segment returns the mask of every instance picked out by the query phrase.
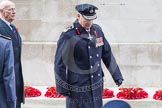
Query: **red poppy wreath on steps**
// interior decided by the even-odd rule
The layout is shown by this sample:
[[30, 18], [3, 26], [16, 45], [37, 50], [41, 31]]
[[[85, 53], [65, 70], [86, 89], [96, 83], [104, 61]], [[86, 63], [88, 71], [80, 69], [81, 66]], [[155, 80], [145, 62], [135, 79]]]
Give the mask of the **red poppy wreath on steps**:
[[162, 100], [162, 90], [158, 90], [154, 92], [156, 93], [153, 95], [153, 99], [158, 100]]
[[48, 87], [46, 92], [44, 96], [51, 98], [64, 98], [66, 97], [56, 92], [56, 87], [52, 86], [53, 87]]
[[147, 98], [148, 97], [148, 93], [141, 88], [119, 88], [120, 92], [118, 93], [117, 94], [117, 98], [124, 99], [140, 99]]
[[41, 95], [42, 94], [41, 91], [33, 87], [29, 86], [24, 86], [24, 90], [25, 96], [26, 98], [31, 97], [36, 97]]
[[107, 88], [104, 88], [102, 96], [103, 100], [105, 98], [110, 98], [114, 97], [114, 92], [111, 90]]

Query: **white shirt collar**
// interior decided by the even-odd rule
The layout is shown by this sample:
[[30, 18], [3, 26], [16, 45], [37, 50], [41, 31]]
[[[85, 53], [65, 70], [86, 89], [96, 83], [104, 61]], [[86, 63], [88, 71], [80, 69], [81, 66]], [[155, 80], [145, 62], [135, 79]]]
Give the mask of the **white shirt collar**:
[[86, 29], [87, 33], [90, 33], [90, 29]]

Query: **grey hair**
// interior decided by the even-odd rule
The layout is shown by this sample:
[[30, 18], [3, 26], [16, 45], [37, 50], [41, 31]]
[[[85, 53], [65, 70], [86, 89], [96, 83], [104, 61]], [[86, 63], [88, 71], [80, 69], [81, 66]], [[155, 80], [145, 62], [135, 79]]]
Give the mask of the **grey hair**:
[[8, 7], [8, 4], [14, 3], [10, 0], [0, 0], [0, 10], [4, 9], [7, 5]]

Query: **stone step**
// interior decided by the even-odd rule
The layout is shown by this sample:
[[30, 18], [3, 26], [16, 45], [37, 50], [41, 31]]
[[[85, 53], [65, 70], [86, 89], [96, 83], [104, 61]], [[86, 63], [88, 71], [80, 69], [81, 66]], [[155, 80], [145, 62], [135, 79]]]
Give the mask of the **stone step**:
[[[40, 86], [42, 87], [35, 86], [35, 88], [39, 89], [40, 91], [41, 89], [42, 95], [38, 97], [26, 98], [26, 102], [23, 106], [22, 108], [66, 108], [65, 105], [65, 98], [48, 98], [44, 96], [47, 87], [43, 86], [45, 87]], [[129, 100], [123, 100], [126, 101], [130, 104], [132, 108], [162, 108], [162, 101], [155, 100], [153, 99], [153, 95], [155, 92], [155, 91], [160, 89], [161, 88], [149, 87], [143, 87], [144, 90], [149, 94], [148, 98], [143, 99]], [[118, 99], [116, 98], [116, 94], [119, 92], [118, 88], [110, 87], [109, 89], [114, 91], [114, 93], [115, 97], [113, 98], [109, 98], [103, 99], [104, 104], [109, 101], [112, 100]]]

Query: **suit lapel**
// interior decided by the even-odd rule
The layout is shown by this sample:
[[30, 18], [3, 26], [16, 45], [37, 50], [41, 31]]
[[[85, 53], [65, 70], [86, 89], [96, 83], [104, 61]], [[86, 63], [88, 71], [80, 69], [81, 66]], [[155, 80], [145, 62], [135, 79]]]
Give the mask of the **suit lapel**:
[[0, 19], [0, 22], [2, 26], [1, 30], [2, 28], [8, 35], [7, 36], [11, 37], [15, 42], [16, 40], [16, 42], [19, 46], [21, 41], [19, 33], [16, 31], [18, 35], [17, 39], [18, 37], [18, 41], [16, 38], [14, 34], [10, 28], [4, 21]]
[[17, 41], [20, 46], [22, 45], [20, 45], [21, 41], [21, 38], [19, 33], [16, 29], [17, 35]]

